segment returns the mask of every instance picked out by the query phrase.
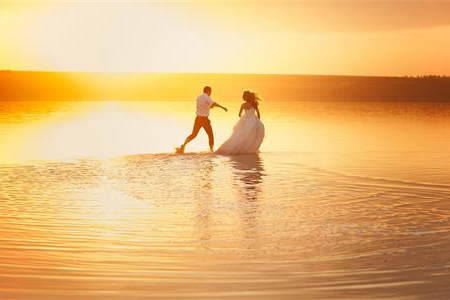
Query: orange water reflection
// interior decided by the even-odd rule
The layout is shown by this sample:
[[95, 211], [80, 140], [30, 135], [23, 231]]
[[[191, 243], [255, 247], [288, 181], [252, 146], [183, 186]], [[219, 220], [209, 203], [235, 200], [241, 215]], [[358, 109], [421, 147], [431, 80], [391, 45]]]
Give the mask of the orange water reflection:
[[[0, 106], [0, 135], [2, 139], [2, 148], [0, 154], [0, 162], [4, 163], [31, 160], [70, 160], [82, 157], [105, 158], [131, 154], [172, 152], [174, 147], [180, 143], [191, 130], [195, 110], [193, 101], [167, 102], [147, 102], [107, 101], [101, 102], [3, 102]], [[393, 103], [347, 103], [273, 102], [262, 103], [262, 119], [267, 128], [267, 135], [261, 151], [342, 152], [369, 151], [437, 151], [450, 146], [448, 135], [450, 129], [449, 114], [450, 109], [447, 104]], [[211, 117], [217, 143], [216, 147], [228, 137], [236, 120], [240, 102], [236, 101], [223, 102], [231, 110], [227, 113], [217, 110], [212, 111]], [[187, 151], [203, 151], [207, 149], [206, 135], [202, 133], [188, 147]]]
[[[260, 154], [227, 157], [205, 153], [179, 155], [157, 152], [168, 152], [191, 130], [194, 108], [193, 102], [101, 102], [1, 103], [0, 118], [1, 151], [0, 180], [0, 299], [111, 298], [141, 299], [151, 295], [158, 298], [209, 298], [213, 296], [240, 299], [245, 295], [251, 298], [333, 298], [339, 290], [339, 296], [360, 299], [369, 294], [378, 299], [386, 295], [417, 297], [417, 293], [435, 291], [436, 299], [448, 295], [448, 275], [450, 216], [448, 201], [450, 194], [449, 124], [450, 108], [445, 104], [262, 102], [262, 118], [268, 131]], [[211, 116], [219, 144], [227, 137], [237, 117], [237, 102], [227, 102], [230, 112], [213, 111]], [[204, 133], [187, 150], [203, 150], [208, 147]], [[28, 160], [49, 160], [35, 163]]]

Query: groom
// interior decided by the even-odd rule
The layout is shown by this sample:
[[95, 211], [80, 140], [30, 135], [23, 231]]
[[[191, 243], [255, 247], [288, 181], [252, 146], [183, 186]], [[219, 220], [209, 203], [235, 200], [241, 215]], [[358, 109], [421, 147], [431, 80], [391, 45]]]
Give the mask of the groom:
[[213, 152], [214, 138], [210, 120], [208, 119], [210, 109], [215, 107], [219, 107], [226, 111], [226, 108], [213, 101], [210, 97], [212, 90], [210, 86], [205, 86], [203, 90], [203, 94], [197, 97], [196, 104], [196, 116], [192, 132], [186, 139], [184, 143], [178, 148], [176, 148], [176, 153], [184, 153], [185, 146], [192, 140], [196, 137], [201, 128], [204, 128], [208, 136], [209, 142], [210, 151]]

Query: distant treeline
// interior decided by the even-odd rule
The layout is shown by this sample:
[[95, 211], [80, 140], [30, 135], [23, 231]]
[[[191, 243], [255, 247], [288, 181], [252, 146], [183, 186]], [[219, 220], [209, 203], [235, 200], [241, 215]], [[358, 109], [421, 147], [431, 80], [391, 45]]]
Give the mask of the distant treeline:
[[210, 85], [213, 89], [213, 98], [224, 100], [240, 99], [242, 92], [247, 89], [259, 92], [263, 99], [267, 99], [271, 101], [295, 101], [302, 100], [327, 101], [450, 101], [450, 77], [441, 76], [397, 77], [328, 76], [298, 75], [255, 75], [233, 74], [172, 74], [132, 73], [85, 73], [0, 71], [0, 100], [182, 100], [191, 99], [201, 92], [203, 86]]

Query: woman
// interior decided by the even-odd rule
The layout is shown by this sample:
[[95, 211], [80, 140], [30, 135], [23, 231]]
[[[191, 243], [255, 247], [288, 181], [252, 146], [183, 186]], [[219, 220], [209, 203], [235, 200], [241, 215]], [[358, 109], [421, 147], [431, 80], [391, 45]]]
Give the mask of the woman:
[[[258, 98], [257, 94], [246, 90], [243, 94], [243, 98], [244, 102], [241, 106], [239, 113], [240, 119], [233, 128], [233, 133], [218, 149], [215, 153], [226, 155], [240, 154], [257, 153], [264, 137], [264, 133], [265, 129], [263, 124], [260, 119], [259, 104], [260, 99]], [[242, 115], [243, 110], [244, 114]]]

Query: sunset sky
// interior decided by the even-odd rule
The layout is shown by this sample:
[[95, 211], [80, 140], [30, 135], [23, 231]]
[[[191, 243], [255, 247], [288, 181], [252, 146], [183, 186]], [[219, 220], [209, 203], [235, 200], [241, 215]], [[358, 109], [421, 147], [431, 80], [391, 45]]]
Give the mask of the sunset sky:
[[0, 69], [25, 70], [124, 72], [193, 72], [238, 73], [317, 74], [390, 75], [450, 74], [450, 2], [438, 1], [215, 1], [37, 1], [1, 1], [0, 9]]

